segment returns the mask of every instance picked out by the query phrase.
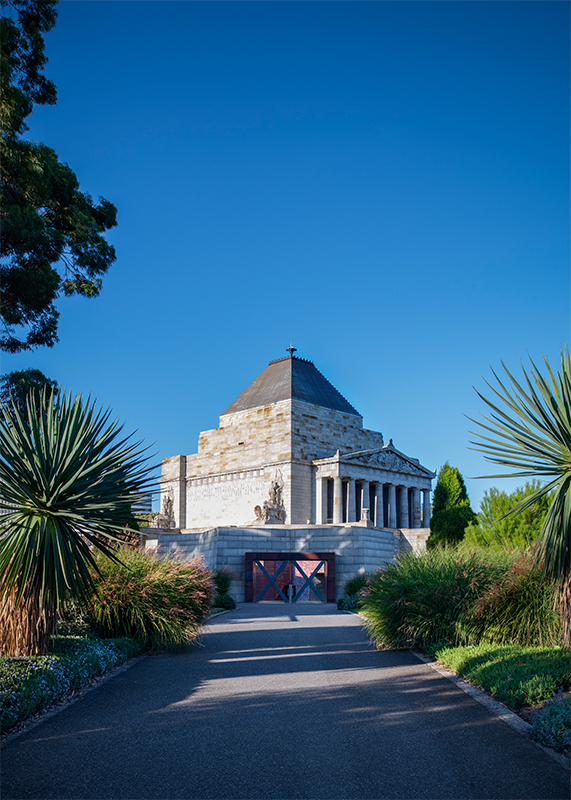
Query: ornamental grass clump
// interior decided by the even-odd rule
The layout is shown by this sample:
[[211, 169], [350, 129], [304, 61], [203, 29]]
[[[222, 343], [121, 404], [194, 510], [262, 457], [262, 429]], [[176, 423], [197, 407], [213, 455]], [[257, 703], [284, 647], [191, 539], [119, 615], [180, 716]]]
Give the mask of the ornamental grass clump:
[[418, 647], [427, 650], [437, 644], [457, 645], [469, 643], [471, 638], [467, 625], [467, 616], [476, 600], [504, 575], [514, 561], [515, 555], [503, 552], [495, 553], [478, 550], [466, 551], [445, 547], [439, 547], [422, 554], [407, 553], [372, 576], [365, 592], [361, 611], [366, 619], [366, 631], [377, 647], [396, 648]]
[[498, 582], [491, 585], [484, 595], [477, 599], [468, 615], [466, 629], [473, 640], [490, 643], [521, 645], [530, 647], [543, 646], [556, 646], [562, 644], [562, 631], [560, 618], [556, 610], [557, 593], [553, 584], [542, 582], [540, 572], [533, 569], [533, 557], [525, 553]]
[[97, 553], [95, 559], [98, 572], [93, 572], [95, 591], [84, 607], [93, 629], [98, 635], [112, 638], [122, 636], [135, 638], [151, 648], [172, 649], [189, 644], [196, 638], [212, 604], [214, 589], [211, 572], [200, 558], [180, 563], [169, 557], [160, 558], [151, 553], [135, 550], [122, 546], [115, 551], [120, 563]]

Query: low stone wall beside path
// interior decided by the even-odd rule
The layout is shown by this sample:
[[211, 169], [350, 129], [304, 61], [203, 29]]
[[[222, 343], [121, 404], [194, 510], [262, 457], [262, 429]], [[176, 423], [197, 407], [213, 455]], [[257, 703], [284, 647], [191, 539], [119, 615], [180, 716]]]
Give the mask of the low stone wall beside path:
[[163, 556], [174, 554], [180, 561], [202, 556], [211, 569], [228, 568], [236, 576], [230, 592], [237, 602], [244, 602], [245, 580], [245, 553], [335, 553], [336, 598], [341, 596], [345, 581], [358, 573], [373, 572], [395, 559], [398, 554], [411, 549], [416, 552], [424, 550], [430, 530], [417, 528], [408, 530], [382, 529], [362, 523], [336, 525], [312, 525], [305, 527], [289, 525], [250, 527], [218, 527], [202, 530], [158, 529], [146, 528], [140, 531], [146, 549], [150, 549]]

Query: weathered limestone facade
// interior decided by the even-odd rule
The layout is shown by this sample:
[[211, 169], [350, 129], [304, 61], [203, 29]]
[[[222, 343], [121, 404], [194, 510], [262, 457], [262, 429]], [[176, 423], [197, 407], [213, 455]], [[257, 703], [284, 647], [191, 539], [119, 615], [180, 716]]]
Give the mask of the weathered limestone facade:
[[[289, 356], [271, 363], [220, 417], [219, 428], [200, 433], [197, 454], [164, 459], [161, 480], [162, 508], [173, 530], [158, 537], [159, 552], [175, 548], [189, 557], [202, 553], [213, 567], [230, 566], [239, 575], [244, 552], [334, 552], [346, 560], [347, 569], [336, 569], [339, 582], [360, 570], [378, 567], [395, 557], [400, 542], [410, 541], [417, 550], [428, 537], [431, 482], [435, 474], [395, 448], [391, 439], [385, 446], [382, 433], [364, 429], [362, 417], [309, 361], [293, 356], [294, 349], [289, 347]], [[415, 530], [415, 535], [400, 536], [398, 529]]]

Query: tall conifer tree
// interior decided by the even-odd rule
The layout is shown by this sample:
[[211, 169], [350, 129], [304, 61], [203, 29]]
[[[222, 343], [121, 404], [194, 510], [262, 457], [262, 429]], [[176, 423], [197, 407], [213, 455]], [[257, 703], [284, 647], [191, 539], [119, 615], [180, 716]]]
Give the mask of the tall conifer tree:
[[465, 484], [462, 476], [458, 469], [446, 462], [439, 471], [437, 485], [434, 492], [431, 522], [431, 534], [427, 543], [431, 548], [440, 543], [455, 544], [463, 539], [465, 527], [476, 520], [476, 516], [471, 508]]

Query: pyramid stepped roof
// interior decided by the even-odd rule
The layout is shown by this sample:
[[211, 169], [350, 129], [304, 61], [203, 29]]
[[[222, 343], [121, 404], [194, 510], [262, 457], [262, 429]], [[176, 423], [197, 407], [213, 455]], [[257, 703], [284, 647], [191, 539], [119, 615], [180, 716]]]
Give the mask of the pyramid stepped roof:
[[360, 416], [359, 413], [317, 369], [311, 361], [296, 357], [292, 355], [271, 361], [265, 369], [223, 413], [229, 414], [278, 402], [284, 400], [295, 399], [345, 413]]

